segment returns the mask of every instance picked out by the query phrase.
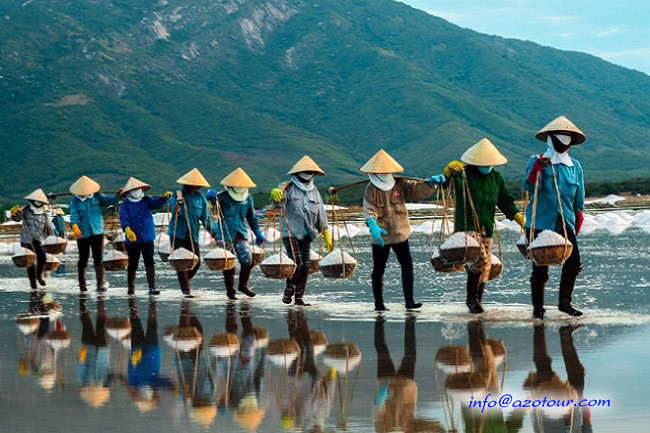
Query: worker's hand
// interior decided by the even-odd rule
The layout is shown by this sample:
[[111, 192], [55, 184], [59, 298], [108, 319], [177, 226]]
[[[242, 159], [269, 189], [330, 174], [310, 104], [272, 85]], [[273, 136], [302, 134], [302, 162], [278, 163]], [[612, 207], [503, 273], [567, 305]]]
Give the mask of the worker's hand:
[[330, 196], [335, 196], [337, 194], [338, 190], [337, 188], [332, 186], [333, 187], [328, 187], [327, 191]]
[[275, 189], [271, 190], [271, 196], [272, 200], [276, 202], [280, 202], [284, 197], [283, 191], [282, 190], [278, 188], [273, 188]]
[[426, 180], [430, 185], [443, 184], [446, 182], [446, 178], [444, 174], [437, 174], [439, 175], [434, 175], [427, 178]]
[[126, 237], [130, 242], [136, 242], [137, 238], [136, 234], [134, 233], [130, 227], [126, 227], [124, 230]]
[[464, 164], [460, 161], [455, 160], [447, 164], [443, 171], [445, 176], [450, 177], [452, 177], [454, 173], [462, 171], [464, 168]]
[[171, 197], [172, 193], [171, 191], [166, 191], [163, 193], [163, 197], [166, 199], [169, 199]]
[[261, 230], [257, 229], [255, 232], [255, 236], [256, 238], [255, 242], [257, 246], [261, 246], [266, 240], [266, 239]]
[[116, 195], [122, 195], [123, 189], [121, 186], [120, 189], [119, 187], [116, 193]]
[[382, 238], [382, 235], [387, 235], [388, 231], [380, 227], [377, 222], [375, 218], [368, 218], [368, 220], [366, 221], [370, 231], [370, 233], [373, 238], [377, 243], [379, 245], [383, 247], [385, 244]]
[[525, 226], [525, 217], [523, 213], [521, 212], [519, 212], [515, 214], [513, 220], [523, 229]]
[[331, 234], [329, 230], [330, 229], [324, 229], [322, 233], [325, 242], [325, 246], [328, 252], [328, 253], [333, 251], [333, 242]]
[[22, 210], [21, 206], [17, 205], [15, 205], [11, 208], [10, 212], [12, 220], [16, 221], [20, 221], [22, 218]]
[[541, 153], [535, 161], [527, 179], [527, 182], [531, 184], [536, 184], [537, 174], [543, 171], [551, 160], [547, 157], [545, 157]]
[[82, 233], [78, 225], [77, 224], [73, 224], [71, 227], [72, 231], [75, 236], [75, 237], [80, 238], [82, 237]]
[[575, 226], [576, 234], [579, 234], [584, 221], [584, 213], [581, 211], [575, 213]]

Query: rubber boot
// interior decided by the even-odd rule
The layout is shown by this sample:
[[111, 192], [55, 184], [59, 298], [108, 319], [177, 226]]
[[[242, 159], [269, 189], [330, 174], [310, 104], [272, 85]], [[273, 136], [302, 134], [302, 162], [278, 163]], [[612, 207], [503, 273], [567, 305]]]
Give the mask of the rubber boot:
[[233, 268], [228, 270], [223, 271], [224, 281], [226, 288], [227, 296], [229, 300], [237, 300], [235, 293], [235, 269]]
[[581, 264], [575, 265], [567, 265], [563, 266], [562, 271], [559, 292], [559, 302], [558, 309], [562, 312], [575, 317], [581, 316], [584, 314], [572, 306], [572, 294], [578, 274], [581, 272], [582, 268]]
[[190, 283], [189, 278], [186, 272], [182, 271], [184, 272], [177, 272], [180, 288], [186, 299], [187, 298], [191, 298], [195, 297], [191, 294], [190, 287]]
[[135, 291], [135, 289], [136, 271], [131, 271], [127, 270], [127, 294], [130, 295], [134, 295]]
[[46, 282], [44, 278], [44, 272], [45, 262], [37, 262], [36, 269], [35, 268], [36, 275], [36, 279], [40, 286], [44, 287], [46, 286]]
[[35, 266], [31, 266], [27, 268], [27, 271], [28, 277], [30, 284], [30, 288], [33, 289], [37, 289], [36, 272], [36, 268]]
[[292, 299], [295, 293], [294, 277], [293, 279], [293, 277], [286, 280], [286, 286], [283, 294], [282, 301], [283, 303], [288, 305], [292, 303]]
[[406, 309], [408, 310], [417, 309], [422, 307], [422, 303], [418, 302], [415, 302], [413, 296], [413, 287], [411, 286], [403, 286], [403, 294], [405, 299]]
[[481, 282], [483, 283], [479, 283], [477, 290], [477, 298], [479, 303], [482, 304], [483, 295], [485, 290], [486, 284], [485, 282]]
[[389, 309], [385, 306], [383, 298], [383, 282], [381, 279], [377, 279], [373, 278], [372, 285], [373, 295], [375, 307], [375, 311], [389, 311]]
[[155, 268], [152, 266], [145, 268], [146, 273], [146, 277], [149, 290], [149, 295], [159, 295], [160, 291], [156, 288], [155, 279]]
[[242, 265], [240, 271], [239, 278], [238, 291], [244, 294], [249, 297], [255, 297], [256, 294], [248, 287], [248, 283], [253, 266], [248, 266]]
[[484, 312], [484, 311], [478, 298], [478, 289], [480, 282], [481, 274], [472, 272], [468, 270], [467, 273], [467, 285], [466, 289], [467, 293], [466, 304], [471, 314], [479, 314]]
[[533, 318], [543, 320], [545, 311], [544, 307], [544, 293], [545, 285], [549, 278], [547, 274], [537, 278], [534, 274], [530, 279], [531, 287], [531, 292], [533, 308]]
[[95, 265], [94, 268], [95, 268], [97, 287], [97, 291], [104, 291], [107, 289], [106, 285], [104, 281], [104, 269], [102, 265]]
[[295, 305], [300, 306], [310, 306], [311, 304], [304, 302], [303, 297], [306, 289], [306, 285], [309, 273], [305, 272], [300, 274], [297, 280], [296, 290], [295, 295]]
[[86, 292], [87, 290], [86, 277], [86, 269], [84, 268], [78, 268], [78, 276], [79, 288], [81, 292]]

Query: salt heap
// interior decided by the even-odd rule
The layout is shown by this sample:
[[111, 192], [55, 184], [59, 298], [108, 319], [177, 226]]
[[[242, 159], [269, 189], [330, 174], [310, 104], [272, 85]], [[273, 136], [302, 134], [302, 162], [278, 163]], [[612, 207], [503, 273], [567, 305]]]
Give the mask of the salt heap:
[[491, 258], [491, 262], [492, 266], [498, 265], [498, 266], [502, 265], [502, 263], [500, 259], [494, 254], [492, 254]]
[[108, 251], [103, 254], [102, 259], [103, 262], [117, 260], [124, 260], [124, 259], [128, 260], [128, 256], [120, 251], [115, 250], [113, 251]]
[[271, 256], [265, 259], [262, 263], [262, 265], [280, 265], [295, 264], [292, 259], [291, 259], [283, 252], [284, 253], [279, 253]]
[[233, 253], [228, 250], [221, 248], [214, 248], [207, 254], [205, 256], [206, 259], [233, 259], [237, 257], [233, 254]]
[[67, 244], [67, 239], [60, 237], [52, 235], [50, 235], [44, 240], [43, 245], [52, 245]]
[[334, 251], [320, 260], [319, 264], [321, 267], [335, 265], [341, 265], [342, 263], [349, 264], [355, 264], [356, 266], [357, 262], [351, 255], [344, 251], [343, 252], [339, 251]]
[[192, 260], [196, 258], [199, 258], [194, 253], [186, 249], [181, 247], [176, 249], [170, 254], [169, 259], [170, 260]]
[[233, 253], [225, 249], [221, 248], [215, 248], [206, 254], [204, 262], [209, 269], [213, 271], [219, 271], [232, 269], [235, 265], [235, 261], [236, 257]]
[[264, 234], [265, 238], [267, 242], [275, 242], [281, 239], [281, 232], [276, 229], [272, 227], [268, 227], [270, 228], [267, 228]]
[[33, 266], [36, 260], [36, 256], [35, 253], [28, 249], [21, 246], [21, 247], [16, 248], [12, 260], [17, 267], [28, 267]]
[[454, 264], [470, 262], [476, 259], [480, 253], [481, 250], [480, 245], [477, 240], [465, 232], [456, 232], [447, 239], [440, 247], [441, 255], [448, 264]]
[[[545, 247], [556, 246], [564, 246], [565, 240], [563, 236], [556, 232], [551, 230], [544, 230], [538, 235], [531, 244], [529, 248], [532, 249]], [[567, 239], [567, 244], [570, 244], [568, 240]]]
[[445, 241], [441, 247], [441, 249], [449, 249], [471, 247], [480, 247], [479, 242], [471, 236], [465, 232], [457, 232], [452, 235]]

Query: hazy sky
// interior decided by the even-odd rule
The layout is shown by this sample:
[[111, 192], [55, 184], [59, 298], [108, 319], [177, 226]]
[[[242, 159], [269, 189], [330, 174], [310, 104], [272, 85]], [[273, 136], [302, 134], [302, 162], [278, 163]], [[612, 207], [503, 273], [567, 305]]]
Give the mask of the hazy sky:
[[588, 52], [615, 63], [650, 74], [650, 0], [536, 0], [401, 0], [402, 2], [436, 15], [458, 25], [484, 33], [527, 40], [562, 49]]

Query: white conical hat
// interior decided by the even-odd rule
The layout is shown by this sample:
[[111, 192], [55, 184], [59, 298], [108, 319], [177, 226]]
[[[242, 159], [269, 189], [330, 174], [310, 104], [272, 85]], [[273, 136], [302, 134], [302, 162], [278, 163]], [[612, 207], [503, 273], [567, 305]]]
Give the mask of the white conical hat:
[[549, 132], [562, 132], [571, 134], [576, 136], [576, 144], [581, 144], [585, 142], [586, 138], [585, 134], [572, 122], [566, 117], [562, 115], [556, 118], [541, 129], [535, 134], [535, 137], [540, 140], [546, 142], [547, 138]]
[[313, 159], [306, 155], [304, 155], [299, 161], [295, 163], [293, 167], [288, 171], [288, 175], [294, 174], [302, 172], [314, 172], [319, 175], [325, 175], [324, 171], [317, 165]]
[[462, 162], [470, 165], [479, 166], [495, 166], [507, 164], [507, 158], [501, 154], [491, 141], [486, 138], [482, 138], [465, 152], [461, 157]]
[[87, 195], [97, 193], [100, 189], [100, 184], [95, 181], [87, 176], [83, 175], [76, 181], [71, 185], [69, 189], [70, 193], [77, 195]]
[[194, 168], [188, 172], [177, 180], [177, 183], [190, 186], [210, 187], [210, 185], [205, 178], [197, 168]]
[[403, 167], [383, 149], [380, 149], [374, 156], [361, 167], [360, 171], [366, 173], [383, 174], [396, 173], [404, 171]]
[[46, 195], [43, 190], [39, 188], [35, 190], [28, 195], [24, 197], [26, 200], [37, 201], [44, 203], [48, 203], [48, 199]]
[[148, 184], [141, 181], [134, 177], [130, 177], [125, 186], [123, 187], [122, 192], [123, 195], [131, 191], [142, 187], [143, 191], [147, 191], [151, 186]]
[[220, 183], [225, 186], [237, 188], [252, 188], [256, 187], [256, 185], [243, 169], [240, 167], [234, 170], [228, 175], [223, 179], [222, 179]]

